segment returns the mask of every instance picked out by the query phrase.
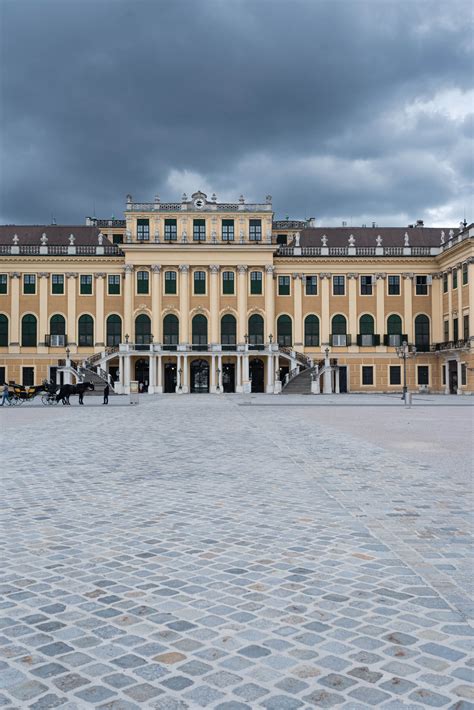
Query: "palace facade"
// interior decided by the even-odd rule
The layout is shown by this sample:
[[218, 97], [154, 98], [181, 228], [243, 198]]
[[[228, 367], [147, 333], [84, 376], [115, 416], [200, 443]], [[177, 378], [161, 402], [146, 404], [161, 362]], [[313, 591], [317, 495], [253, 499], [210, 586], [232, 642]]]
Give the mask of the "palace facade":
[[258, 204], [248, 204], [242, 196], [236, 203], [221, 203], [198, 192], [175, 203], [138, 203], [128, 195], [124, 220], [87, 219], [85, 226], [0, 226], [0, 380], [31, 384], [47, 379], [69, 382], [94, 376], [112, 381], [116, 393], [130, 393], [130, 383], [137, 380], [148, 393], [229, 392], [286, 392], [297, 384], [301, 392], [400, 392], [405, 384], [412, 391], [460, 394], [472, 393], [474, 386], [474, 224], [441, 229], [425, 227], [421, 221], [407, 227], [319, 227], [315, 221], [274, 221], [271, 197]]

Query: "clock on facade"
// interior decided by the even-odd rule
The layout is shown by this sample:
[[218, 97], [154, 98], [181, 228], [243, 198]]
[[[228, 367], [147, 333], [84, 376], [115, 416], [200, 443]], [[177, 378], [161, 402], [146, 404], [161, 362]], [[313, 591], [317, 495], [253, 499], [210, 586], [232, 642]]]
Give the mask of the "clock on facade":
[[194, 204], [196, 208], [201, 209], [204, 205], [204, 200], [201, 198], [197, 198], [194, 202]]

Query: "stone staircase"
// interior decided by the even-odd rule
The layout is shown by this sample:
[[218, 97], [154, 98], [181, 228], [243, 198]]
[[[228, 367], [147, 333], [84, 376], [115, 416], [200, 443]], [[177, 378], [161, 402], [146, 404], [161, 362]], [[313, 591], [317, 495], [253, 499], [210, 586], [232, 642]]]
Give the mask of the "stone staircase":
[[292, 379], [289, 382], [282, 390], [282, 394], [311, 394], [311, 390], [312, 372], [309, 368], [302, 371]]
[[[106, 384], [106, 380], [100, 375], [95, 371], [81, 365], [78, 369], [78, 373], [80, 376], [82, 381], [92, 382], [95, 388], [94, 391], [88, 391], [87, 394], [90, 395], [95, 395], [102, 396], [104, 388]], [[115, 393], [112, 386], [109, 386], [109, 396], [115, 395]]]

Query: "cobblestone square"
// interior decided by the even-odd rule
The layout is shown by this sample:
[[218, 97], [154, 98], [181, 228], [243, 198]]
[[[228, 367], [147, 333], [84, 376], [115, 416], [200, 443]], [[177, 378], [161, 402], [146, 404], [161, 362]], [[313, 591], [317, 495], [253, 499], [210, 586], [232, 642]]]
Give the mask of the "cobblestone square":
[[116, 397], [107, 408], [87, 396], [85, 406], [4, 408], [0, 413], [2, 437], [2, 520], [0, 592], [0, 708], [129, 710], [144, 707], [166, 710], [210, 708], [218, 710], [341, 708], [474, 708], [472, 677], [472, 409], [468, 399], [418, 398], [410, 411], [391, 396], [311, 397], [172, 395], [159, 397], [141, 396], [139, 407], [129, 407], [127, 398]]

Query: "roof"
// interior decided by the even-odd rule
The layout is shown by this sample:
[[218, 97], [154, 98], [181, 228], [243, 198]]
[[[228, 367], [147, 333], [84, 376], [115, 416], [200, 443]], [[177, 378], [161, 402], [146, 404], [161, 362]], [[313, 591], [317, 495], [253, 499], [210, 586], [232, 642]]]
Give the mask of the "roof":
[[326, 246], [331, 247], [348, 247], [351, 234], [354, 238], [353, 246], [360, 247], [377, 246], [377, 237], [381, 237], [381, 246], [395, 246], [404, 247], [407, 234], [409, 246], [439, 247], [442, 242], [442, 236], [444, 232], [444, 242], [448, 241], [450, 237], [458, 234], [459, 230], [451, 227], [441, 228], [415, 227], [411, 228], [401, 227], [324, 227], [319, 228], [303, 228], [300, 232], [300, 247], [319, 247], [323, 246], [322, 237], [327, 237]]
[[[46, 235], [46, 245], [61, 245], [68, 246], [70, 243], [70, 234], [74, 235], [74, 244], [78, 246], [97, 246], [99, 242], [98, 237], [100, 233], [100, 229], [96, 226], [52, 225], [0, 225], [0, 245], [12, 245], [16, 243], [20, 246], [33, 245], [42, 245], [41, 239], [43, 235]], [[104, 235], [101, 243], [105, 246], [111, 245], [111, 241]], [[15, 235], [18, 237], [18, 241], [13, 241]]]

